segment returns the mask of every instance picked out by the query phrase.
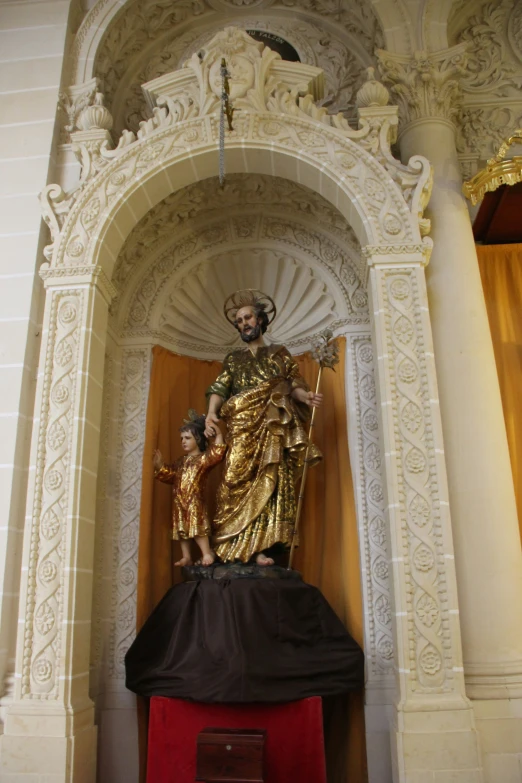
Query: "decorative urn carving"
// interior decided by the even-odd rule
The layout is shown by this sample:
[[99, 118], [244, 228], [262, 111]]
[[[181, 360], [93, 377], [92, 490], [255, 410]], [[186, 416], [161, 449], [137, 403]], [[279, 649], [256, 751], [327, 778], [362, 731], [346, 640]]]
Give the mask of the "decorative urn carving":
[[103, 94], [97, 91], [93, 105], [87, 107], [81, 111], [77, 121], [77, 126], [82, 131], [89, 131], [94, 129], [98, 129], [110, 131], [113, 125], [113, 119], [111, 114], [107, 108], [103, 105]]
[[389, 92], [383, 84], [375, 78], [375, 67], [369, 67], [366, 69], [367, 79], [356, 94], [356, 104], [358, 108], [375, 107], [388, 105], [389, 99]]

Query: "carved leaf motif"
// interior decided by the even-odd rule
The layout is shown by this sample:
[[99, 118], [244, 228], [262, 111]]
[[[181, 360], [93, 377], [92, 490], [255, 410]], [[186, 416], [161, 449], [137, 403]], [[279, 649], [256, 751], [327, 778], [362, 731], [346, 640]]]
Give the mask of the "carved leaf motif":
[[52, 539], [58, 532], [60, 528], [60, 521], [55, 512], [51, 509], [49, 509], [42, 518], [41, 523], [41, 531], [43, 536], [48, 540]]
[[401, 421], [408, 431], [415, 434], [419, 429], [422, 423], [422, 415], [420, 410], [416, 404], [410, 401], [403, 407], [401, 414]]
[[421, 495], [416, 495], [410, 504], [409, 509], [409, 514], [412, 522], [416, 525], [421, 528], [425, 527], [428, 523], [430, 519], [430, 508], [426, 500]]
[[457, 115], [462, 98], [458, 76], [465, 73], [466, 56], [463, 45], [448, 50], [444, 53], [436, 56], [423, 51], [417, 51], [409, 61], [383, 50], [378, 51], [379, 67], [384, 85], [388, 85], [391, 93], [397, 100], [402, 122], [407, 123], [425, 117], [442, 117], [451, 120]]
[[391, 625], [391, 609], [389, 599], [385, 595], [380, 595], [377, 599], [375, 603], [375, 607], [376, 615], [379, 621], [384, 625]]
[[375, 399], [376, 392], [375, 387], [375, 382], [373, 378], [368, 375], [364, 375], [360, 381], [359, 386], [360, 392], [364, 399], [369, 401]]
[[410, 320], [404, 316], [400, 316], [395, 323], [393, 329], [393, 334], [402, 344], [406, 345], [412, 341], [414, 334], [413, 326]]
[[515, 77], [516, 68], [507, 58], [503, 41], [504, 28], [508, 10], [513, 5], [511, 0], [499, 2], [490, 2], [483, 5], [479, 13], [469, 18], [465, 27], [460, 34], [459, 41], [468, 44], [468, 57], [463, 83], [466, 89], [472, 92], [489, 90], [511, 84], [520, 88], [522, 81], [522, 76]]
[[417, 615], [421, 621], [427, 628], [431, 628], [439, 618], [440, 614], [437, 604], [433, 598], [427, 594], [424, 594], [417, 603], [416, 608]]
[[66, 438], [66, 434], [65, 430], [60, 423], [56, 421], [51, 426], [48, 431], [47, 436], [47, 440], [50, 447], [54, 450], [59, 449], [64, 443]]
[[46, 601], [40, 605], [35, 616], [35, 623], [38, 630], [42, 635], [46, 635], [54, 627], [56, 620], [55, 614], [49, 603]]
[[364, 457], [366, 466], [372, 470], [378, 470], [381, 464], [380, 451], [379, 447], [376, 443], [372, 443], [366, 448]]
[[376, 516], [370, 523], [370, 535], [372, 539], [378, 546], [383, 547], [386, 541], [386, 533], [384, 520]]

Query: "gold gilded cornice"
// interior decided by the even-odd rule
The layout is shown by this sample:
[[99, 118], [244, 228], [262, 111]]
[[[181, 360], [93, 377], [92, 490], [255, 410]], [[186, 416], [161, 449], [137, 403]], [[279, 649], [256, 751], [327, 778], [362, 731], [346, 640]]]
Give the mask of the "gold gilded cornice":
[[522, 182], [522, 156], [516, 156], [506, 161], [505, 157], [510, 147], [516, 143], [522, 143], [522, 127], [503, 142], [495, 156], [487, 161], [486, 167], [480, 171], [471, 179], [463, 183], [463, 194], [475, 205], [483, 198], [486, 192], [493, 192], [503, 184], [512, 185]]

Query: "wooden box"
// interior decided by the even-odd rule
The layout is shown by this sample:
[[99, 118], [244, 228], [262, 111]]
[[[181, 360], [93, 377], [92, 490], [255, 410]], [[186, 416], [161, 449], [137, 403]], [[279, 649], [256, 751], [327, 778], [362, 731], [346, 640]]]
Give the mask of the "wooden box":
[[206, 783], [265, 783], [264, 768], [264, 750], [266, 730], [262, 729], [245, 729], [205, 728], [197, 736], [197, 757], [196, 780]]

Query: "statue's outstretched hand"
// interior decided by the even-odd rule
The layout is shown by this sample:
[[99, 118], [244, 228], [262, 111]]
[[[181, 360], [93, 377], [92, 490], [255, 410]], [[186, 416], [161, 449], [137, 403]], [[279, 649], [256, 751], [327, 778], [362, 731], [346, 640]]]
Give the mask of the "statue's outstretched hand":
[[219, 420], [217, 415], [209, 412], [206, 417], [204, 434], [208, 438], [214, 437], [219, 431]]
[[160, 470], [164, 463], [162, 455], [158, 448], [156, 449], [153, 454], [153, 466], [156, 473]]

